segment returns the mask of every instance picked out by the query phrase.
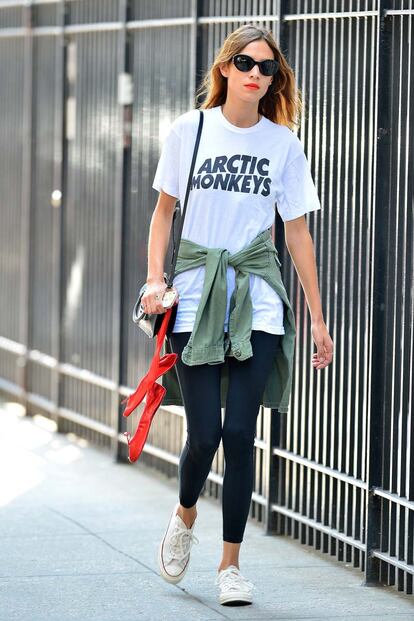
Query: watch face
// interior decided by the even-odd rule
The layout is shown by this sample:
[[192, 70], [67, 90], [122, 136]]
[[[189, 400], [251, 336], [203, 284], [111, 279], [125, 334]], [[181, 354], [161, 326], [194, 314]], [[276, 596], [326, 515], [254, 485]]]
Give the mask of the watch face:
[[174, 290], [165, 291], [162, 302], [164, 307], [169, 307], [174, 301], [176, 297], [176, 291]]

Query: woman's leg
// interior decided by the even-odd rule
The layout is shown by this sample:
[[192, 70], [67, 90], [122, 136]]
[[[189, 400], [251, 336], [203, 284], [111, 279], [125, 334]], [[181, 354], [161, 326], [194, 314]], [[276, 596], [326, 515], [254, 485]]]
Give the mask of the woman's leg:
[[191, 366], [184, 364], [181, 360], [181, 354], [190, 337], [190, 332], [172, 333], [170, 337], [171, 350], [179, 355], [176, 364], [177, 375], [183, 400], [187, 424], [187, 439], [180, 455], [179, 466], [179, 498], [181, 506], [179, 514], [189, 527], [196, 515], [195, 505], [210, 470], [212, 461], [221, 440], [221, 429], [222, 425], [220, 396], [221, 370], [224, 363], [211, 365], [207, 364]]
[[233, 357], [229, 357], [229, 382], [222, 436], [225, 464], [222, 507], [223, 513], [223, 537], [224, 547], [223, 560], [218, 569], [222, 569], [233, 563], [238, 567], [238, 553], [243, 537], [250, 508], [253, 485], [253, 452], [257, 418], [264, 389], [273, 362], [275, 350], [279, 345], [280, 336], [252, 329], [251, 338], [253, 356], [242, 362]]

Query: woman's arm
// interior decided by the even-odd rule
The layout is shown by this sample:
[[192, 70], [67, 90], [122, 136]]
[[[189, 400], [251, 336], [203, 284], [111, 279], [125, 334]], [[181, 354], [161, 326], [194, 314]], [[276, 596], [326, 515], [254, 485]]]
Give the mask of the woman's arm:
[[[151, 220], [149, 229], [148, 252], [148, 265], [146, 282], [147, 286], [146, 290], [142, 297], [141, 303], [147, 313], [164, 313], [165, 309], [160, 301], [166, 288], [166, 284], [164, 280], [164, 265], [170, 237], [171, 229], [175, 206], [177, 199], [161, 190]], [[159, 301], [155, 299], [155, 295], [160, 295]]]
[[163, 276], [165, 259], [168, 247], [175, 206], [177, 199], [161, 190], [154, 210], [152, 216], [149, 229], [148, 252], [148, 258], [147, 283], [158, 282], [164, 282]]
[[285, 221], [285, 241], [303, 289], [311, 317], [312, 334], [317, 350], [313, 355], [313, 366], [318, 369], [323, 368], [332, 362], [333, 350], [333, 343], [324, 321], [319, 289], [313, 241], [304, 215], [289, 221]]

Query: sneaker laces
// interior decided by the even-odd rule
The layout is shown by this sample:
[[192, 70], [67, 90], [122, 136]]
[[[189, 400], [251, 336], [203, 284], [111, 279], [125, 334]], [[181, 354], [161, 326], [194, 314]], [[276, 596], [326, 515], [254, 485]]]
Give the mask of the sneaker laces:
[[190, 529], [184, 528], [177, 524], [174, 531], [169, 540], [170, 548], [173, 558], [179, 561], [183, 560], [187, 556], [192, 543], [198, 544], [199, 540]]
[[245, 591], [244, 587], [247, 587], [247, 589], [256, 589], [255, 585], [250, 581], [243, 576], [238, 568], [234, 566], [230, 566], [221, 572], [220, 571], [215, 580], [215, 584], [218, 585], [218, 584], [226, 590], [240, 590], [240, 588]]

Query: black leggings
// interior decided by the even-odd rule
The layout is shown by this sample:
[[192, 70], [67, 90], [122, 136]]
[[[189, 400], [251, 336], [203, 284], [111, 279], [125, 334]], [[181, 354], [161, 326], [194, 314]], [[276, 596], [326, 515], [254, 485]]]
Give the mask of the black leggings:
[[190, 336], [190, 332], [174, 333], [170, 335], [171, 350], [178, 354], [176, 368], [187, 420], [187, 440], [179, 459], [179, 501], [186, 509], [195, 505], [209, 473], [215, 453], [222, 438], [225, 463], [222, 500], [223, 522], [223, 541], [235, 543], [242, 542], [249, 513], [253, 486], [253, 459], [257, 417], [263, 392], [280, 336], [257, 330], [252, 330], [251, 337], [253, 356], [243, 361], [229, 356], [229, 380], [224, 422], [222, 427], [220, 395], [221, 369], [225, 363], [211, 365], [207, 364], [188, 366], [181, 361], [181, 353]]

